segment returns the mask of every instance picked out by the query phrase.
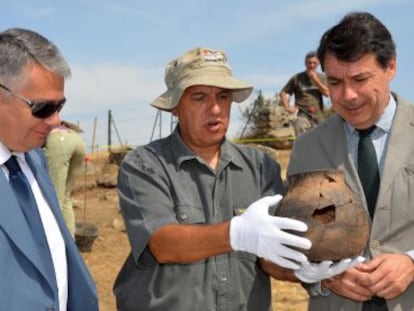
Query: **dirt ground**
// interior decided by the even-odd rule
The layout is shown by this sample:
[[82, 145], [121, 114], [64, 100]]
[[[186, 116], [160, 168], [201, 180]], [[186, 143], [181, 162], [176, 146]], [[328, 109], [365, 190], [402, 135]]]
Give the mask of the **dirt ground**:
[[[73, 194], [77, 222], [91, 223], [98, 228], [99, 234], [92, 246], [91, 251], [81, 253], [97, 285], [99, 297], [100, 311], [115, 311], [116, 309], [112, 288], [116, 276], [129, 252], [129, 246], [118, 204], [117, 192], [115, 187], [104, 187], [96, 186], [95, 180], [102, 175], [102, 170], [107, 159], [106, 152], [90, 155], [91, 161], [85, 168], [85, 172], [80, 176], [77, 187]], [[302, 287], [294, 283], [272, 280], [272, 289], [273, 309], [280, 311], [299, 311], [306, 310], [308, 297]], [[289, 154], [289, 150], [278, 150], [278, 159], [285, 170]]]

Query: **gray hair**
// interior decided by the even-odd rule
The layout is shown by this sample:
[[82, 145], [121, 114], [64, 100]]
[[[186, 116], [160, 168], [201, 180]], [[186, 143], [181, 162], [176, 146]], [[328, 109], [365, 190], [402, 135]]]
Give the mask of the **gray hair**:
[[61, 54], [58, 48], [50, 41], [41, 35], [33, 31], [19, 28], [10, 28], [0, 33], [0, 82], [12, 85], [24, 80], [24, 73], [28, 66], [35, 64], [39, 64], [57, 76], [64, 78], [69, 78], [71, 74], [70, 68], [68, 64]]

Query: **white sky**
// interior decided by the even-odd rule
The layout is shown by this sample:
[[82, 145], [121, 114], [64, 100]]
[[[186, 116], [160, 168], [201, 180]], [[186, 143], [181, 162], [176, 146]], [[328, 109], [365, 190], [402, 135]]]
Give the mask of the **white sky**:
[[[80, 124], [85, 131], [84, 136], [88, 146], [92, 141], [92, 131], [95, 117], [97, 121], [96, 142], [103, 147], [107, 142], [107, 112], [111, 110], [119, 136], [124, 143], [139, 145], [149, 142], [154, 125], [157, 111], [148, 104], [165, 90], [164, 81], [164, 69], [167, 62], [195, 46], [204, 46], [226, 50], [235, 76], [254, 85], [256, 89], [251, 101], [257, 96], [257, 90], [261, 90], [267, 98], [278, 92], [290, 76], [304, 69], [303, 59], [306, 52], [316, 48], [323, 32], [340, 20], [342, 16], [351, 11], [369, 11], [379, 18], [390, 30], [397, 45], [398, 61], [398, 72], [391, 89], [414, 102], [413, 76], [414, 72], [414, 41], [411, 32], [414, 28], [414, 2], [409, 0], [349, 0], [345, 1], [315, 0], [270, 1], [262, 0], [208, 0], [171, 0], [147, 1], [125, 0], [75, 0], [67, 1], [45, 0], [0, 0], [2, 11], [0, 29], [15, 27], [29, 28], [37, 31], [54, 41], [72, 67], [72, 77], [66, 84], [67, 104], [61, 114], [64, 119]], [[239, 105], [233, 104], [232, 121], [228, 136], [233, 139], [243, 127]], [[170, 134], [170, 115], [162, 113], [162, 136]], [[112, 135], [114, 145], [119, 143], [115, 130]], [[160, 131], [156, 127], [156, 137]]]

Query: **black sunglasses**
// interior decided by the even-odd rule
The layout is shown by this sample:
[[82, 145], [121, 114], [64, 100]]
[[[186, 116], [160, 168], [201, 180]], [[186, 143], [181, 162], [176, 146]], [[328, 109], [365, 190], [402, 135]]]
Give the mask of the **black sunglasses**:
[[57, 101], [47, 100], [30, 100], [14, 92], [3, 84], [0, 84], [0, 87], [21, 100], [30, 106], [32, 110], [32, 115], [37, 118], [44, 119], [49, 117], [56, 113], [60, 112], [66, 102], [65, 98], [61, 100]]

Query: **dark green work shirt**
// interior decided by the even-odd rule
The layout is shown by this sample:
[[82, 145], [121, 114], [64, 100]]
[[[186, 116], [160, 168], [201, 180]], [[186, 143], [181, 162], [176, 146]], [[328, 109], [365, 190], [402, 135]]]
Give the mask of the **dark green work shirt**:
[[[299, 108], [299, 113], [311, 119], [318, 120], [318, 122], [322, 121], [323, 117], [322, 112], [324, 110], [323, 101], [323, 96], [317, 86], [313, 84], [307, 73], [305, 71], [292, 76], [282, 90], [283, 91], [291, 95], [294, 94], [295, 98], [295, 106]], [[320, 73], [316, 73], [321, 81], [326, 85], [326, 76]], [[313, 106], [314, 111], [310, 110]]]
[[153, 232], [160, 227], [167, 224], [209, 224], [227, 221], [261, 197], [284, 192], [279, 165], [268, 156], [254, 148], [236, 145], [225, 140], [222, 144], [220, 160], [217, 170], [213, 170], [200, 158], [194, 155], [183, 143], [176, 129], [173, 134], [143, 147], [139, 147], [127, 155], [121, 166], [119, 177], [119, 186], [120, 203], [132, 249], [115, 283], [114, 290], [116, 297], [118, 310], [161, 310], [165, 311], [208, 310], [222, 311], [249, 310], [254, 311], [269, 310], [271, 306], [270, 278], [259, 268], [256, 256], [243, 252], [233, 252], [208, 258], [191, 264], [158, 264], [146, 246]]

